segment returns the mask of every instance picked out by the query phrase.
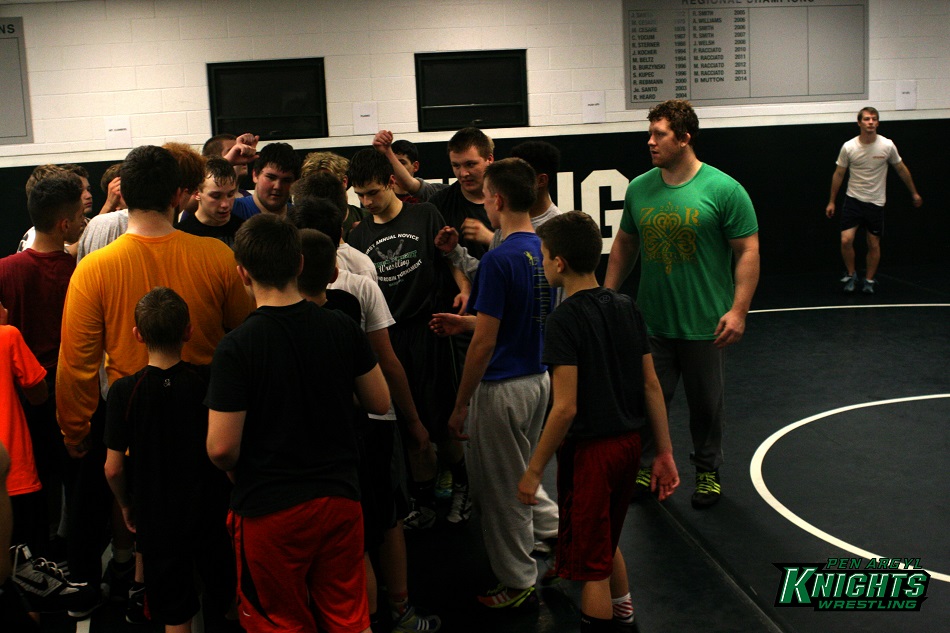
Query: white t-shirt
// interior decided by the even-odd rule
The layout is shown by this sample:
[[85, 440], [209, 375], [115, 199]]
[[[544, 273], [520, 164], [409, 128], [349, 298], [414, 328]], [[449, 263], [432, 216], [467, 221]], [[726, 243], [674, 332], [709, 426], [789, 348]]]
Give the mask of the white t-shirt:
[[849, 168], [849, 180], [847, 190], [847, 195], [863, 202], [884, 206], [886, 201], [886, 177], [888, 164], [896, 166], [902, 162], [895, 145], [890, 139], [877, 135], [876, 140], [870, 144], [861, 143], [858, 136], [850, 140], [842, 146], [836, 165]]
[[337, 256], [338, 266], [341, 271], [345, 270], [351, 273], [369, 278], [375, 283], [377, 283], [377, 272], [374, 264], [370, 257], [344, 242], [339, 245], [337, 251]]

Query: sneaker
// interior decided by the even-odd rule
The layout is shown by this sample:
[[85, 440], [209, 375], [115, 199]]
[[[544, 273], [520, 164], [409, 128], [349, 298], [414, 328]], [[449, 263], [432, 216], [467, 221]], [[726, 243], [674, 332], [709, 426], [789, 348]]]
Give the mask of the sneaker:
[[466, 485], [453, 485], [451, 509], [446, 516], [446, 520], [451, 524], [458, 525], [468, 521], [471, 516], [473, 504], [469, 492], [469, 487]]
[[437, 516], [435, 510], [429, 507], [417, 505], [405, 518], [403, 523], [404, 529], [411, 530], [416, 530], [429, 529], [435, 526]]
[[493, 609], [513, 609], [528, 605], [537, 604], [536, 590], [534, 586], [521, 590], [515, 590], [500, 584], [483, 595], [478, 596], [477, 599], [483, 606]]
[[125, 617], [126, 621], [131, 624], [146, 624], [149, 620], [146, 605], [145, 586], [143, 583], [133, 582], [128, 591], [128, 600]]
[[14, 547], [13, 562], [13, 580], [23, 593], [31, 610], [39, 612], [49, 612], [66, 610], [71, 617], [82, 619], [86, 617], [100, 605], [100, 593], [98, 587], [83, 583], [75, 583], [68, 580], [63, 571], [58, 568], [56, 564], [39, 557], [32, 557], [29, 549], [25, 544]]
[[718, 471], [709, 471], [705, 472], [697, 472], [696, 477], [696, 489], [691, 498], [692, 506], [698, 509], [702, 509], [710, 507], [718, 502], [721, 496], [721, 492], [720, 479]]
[[874, 294], [877, 283], [876, 281], [869, 279], [865, 279], [863, 285], [862, 292], [866, 294]]
[[116, 563], [115, 559], [111, 559], [107, 567], [101, 583], [101, 588], [103, 597], [109, 600], [117, 602], [125, 601], [127, 597], [134, 578], [135, 566], [135, 558], [133, 557], [125, 563]]
[[439, 631], [441, 627], [441, 621], [439, 617], [434, 615], [426, 616], [421, 615], [416, 612], [415, 607], [410, 605], [404, 613], [393, 623], [392, 633], [410, 633], [425, 632], [429, 633]]
[[652, 467], [650, 466], [639, 468], [635, 481], [634, 490], [630, 500], [634, 502], [642, 501], [650, 493], [650, 489], [652, 476]]
[[856, 273], [845, 273], [839, 280], [839, 282], [844, 284], [845, 283], [849, 282], [851, 279], [856, 277]]
[[451, 470], [445, 469], [440, 472], [437, 479], [434, 492], [436, 499], [442, 500], [451, 499], [453, 487], [453, 479]]
[[857, 275], [855, 274], [848, 277], [843, 288], [843, 292], [849, 293], [854, 292], [857, 280]]

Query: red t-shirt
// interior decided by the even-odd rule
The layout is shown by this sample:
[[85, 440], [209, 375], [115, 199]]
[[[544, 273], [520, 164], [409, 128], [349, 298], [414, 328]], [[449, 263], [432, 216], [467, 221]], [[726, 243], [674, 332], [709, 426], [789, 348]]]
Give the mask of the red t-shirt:
[[42, 488], [36, 470], [30, 433], [15, 385], [27, 388], [35, 386], [46, 377], [46, 371], [39, 363], [27, 346], [19, 331], [15, 327], [0, 324], [0, 440], [6, 447], [11, 459], [11, 466], [6, 483], [8, 492], [11, 496], [36, 492]]
[[70, 278], [76, 266], [75, 258], [62, 251], [46, 253], [28, 249], [0, 260], [0, 301], [9, 312], [8, 324], [17, 328], [30, 349], [44, 368], [51, 369], [56, 366], [60, 344], [63, 307]]

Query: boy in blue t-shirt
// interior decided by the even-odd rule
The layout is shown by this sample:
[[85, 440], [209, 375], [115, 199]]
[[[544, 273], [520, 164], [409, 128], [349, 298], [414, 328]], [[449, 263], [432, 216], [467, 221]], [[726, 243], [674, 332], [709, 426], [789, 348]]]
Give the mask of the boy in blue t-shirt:
[[615, 625], [636, 631], [624, 560], [617, 546], [628, 506], [634, 488], [640, 455], [640, 430], [648, 421], [656, 441], [657, 454], [653, 464], [651, 488], [658, 491], [660, 501], [670, 496], [680, 482], [673, 458], [664, 400], [651, 357], [644, 322], [633, 300], [599, 285], [594, 274], [600, 259], [602, 244], [600, 229], [590, 217], [576, 210], [551, 219], [537, 230], [542, 242], [545, 275], [552, 287], [564, 287], [566, 298], [546, 321], [543, 361], [552, 368], [553, 406], [536, 449], [518, 487], [519, 499], [528, 506], [533, 506], [544, 469], [555, 451], [558, 456], [558, 501], [560, 521], [555, 570], [560, 577], [583, 582], [581, 604], [583, 633], [614, 630]]
[[[537, 563], [531, 555], [535, 543], [557, 536], [557, 505], [540, 490], [536, 507], [519, 505], [511, 494], [538, 440], [549, 396], [550, 381], [541, 357], [544, 320], [552, 308], [553, 296], [542, 272], [540, 242], [534, 232], [529, 212], [537, 197], [536, 173], [522, 159], [512, 158], [493, 163], [486, 169], [484, 183], [485, 208], [493, 226], [502, 230], [504, 242], [482, 257], [469, 304], [476, 311], [474, 333], [466, 357], [462, 378], [449, 428], [457, 438], [469, 440], [466, 452], [472, 495], [481, 512], [485, 544], [491, 566], [500, 584], [477, 598], [484, 606], [495, 609], [515, 608], [536, 602]], [[442, 334], [447, 322], [437, 314], [432, 327]], [[470, 434], [463, 434], [466, 423]]]

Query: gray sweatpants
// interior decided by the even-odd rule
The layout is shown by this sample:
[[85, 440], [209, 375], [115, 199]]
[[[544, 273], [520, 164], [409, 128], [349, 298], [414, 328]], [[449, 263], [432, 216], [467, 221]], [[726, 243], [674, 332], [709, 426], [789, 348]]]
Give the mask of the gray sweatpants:
[[544, 419], [550, 391], [550, 377], [545, 373], [495, 382], [481, 382], [473, 395], [467, 423], [470, 438], [466, 447], [466, 461], [473, 500], [480, 512], [485, 544], [491, 566], [498, 580], [508, 587], [522, 589], [532, 586], [537, 582], [537, 565], [531, 554], [535, 540], [556, 537], [558, 530], [558, 507], [541, 487], [537, 494], [538, 506], [522, 505], [517, 496], [519, 482], [537, 445]]

